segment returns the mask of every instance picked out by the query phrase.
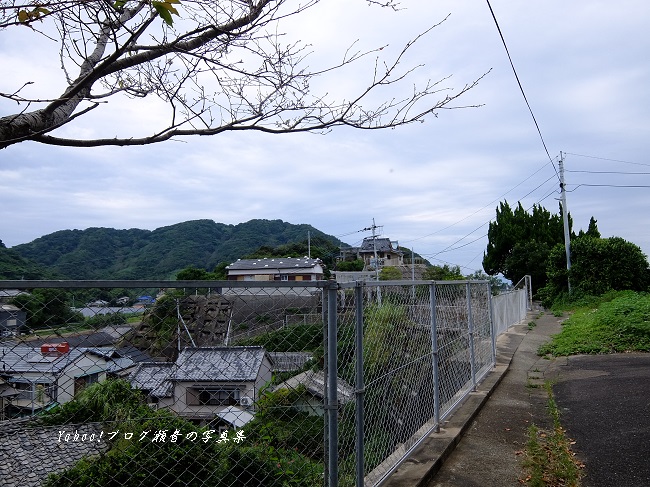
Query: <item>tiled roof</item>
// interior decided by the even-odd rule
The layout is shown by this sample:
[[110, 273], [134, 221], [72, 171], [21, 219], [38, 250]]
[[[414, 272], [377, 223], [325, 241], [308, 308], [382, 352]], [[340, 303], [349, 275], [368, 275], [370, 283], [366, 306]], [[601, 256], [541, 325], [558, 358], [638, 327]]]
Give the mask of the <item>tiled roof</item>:
[[175, 364], [168, 362], [148, 362], [146, 363], [140, 363], [135, 370], [129, 377], [129, 381], [134, 388], [145, 390], [155, 397], [173, 397], [173, 385], [170, 379], [172, 375]]
[[183, 381], [251, 381], [255, 380], [260, 370], [261, 365], [266, 353], [262, 347], [206, 347], [202, 348], [186, 348], [182, 350], [177, 359], [173, 379]]
[[393, 247], [391, 240], [388, 238], [375, 238], [375, 243], [373, 246], [373, 238], [364, 238], [364, 239], [360, 248], [360, 252], [374, 252], [375, 246], [378, 252], [393, 252], [402, 253], [397, 248]]
[[[38, 427], [24, 421], [2, 421], [0, 427], [0, 485], [4, 487], [39, 487], [48, 475], [65, 469], [73, 465], [82, 458], [92, 455], [99, 454], [106, 451], [108, 444], [104, 441], [80, 441], [82, 435], [100, 434], [102, 430], [102, 425], [93, 423], [86, 424], [44, 427]], [[70, 441], [59, 441], [59, 431], [66, 431], [60, 438], [65, 438], [65, 433], [70, 433]], [[79, 435], [77, 441], [73, 441], [75, 432]]]

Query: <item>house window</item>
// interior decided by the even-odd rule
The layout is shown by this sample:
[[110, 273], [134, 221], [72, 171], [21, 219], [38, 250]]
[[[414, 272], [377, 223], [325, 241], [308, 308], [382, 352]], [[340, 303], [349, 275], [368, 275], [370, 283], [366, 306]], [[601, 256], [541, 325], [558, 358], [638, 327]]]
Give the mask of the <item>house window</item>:
[[235, 388], [210, 388], [208, 389], [204, 389], [198, 390], [198, 404], [203, 405], [224, 406], [237, 405], [239, 404], [240, 396], [240, 390]]
[[281, 275], [281, 281], [287, 281], [289, 280], [289, 276], [285, 274], [286, 275]]
[[74, 396], [80, 392], [88, 386], [95, 383], [99, 382], [99, 373], [96, 373], [87, 375], [83, 376], [74, 378]]

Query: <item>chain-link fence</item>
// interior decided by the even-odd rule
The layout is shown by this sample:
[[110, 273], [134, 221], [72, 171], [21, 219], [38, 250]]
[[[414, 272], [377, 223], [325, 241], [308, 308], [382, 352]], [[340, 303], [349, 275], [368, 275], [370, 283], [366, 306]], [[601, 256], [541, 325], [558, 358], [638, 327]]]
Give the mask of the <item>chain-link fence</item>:
[[476, 384], [494, 363], [494, 336], [492, 332], [489, 286], [483, 282], [386, 281], [380, 283], [183, 281], [0, 281], [0, 455], [0, 486], [235, 486], [379, 485]]

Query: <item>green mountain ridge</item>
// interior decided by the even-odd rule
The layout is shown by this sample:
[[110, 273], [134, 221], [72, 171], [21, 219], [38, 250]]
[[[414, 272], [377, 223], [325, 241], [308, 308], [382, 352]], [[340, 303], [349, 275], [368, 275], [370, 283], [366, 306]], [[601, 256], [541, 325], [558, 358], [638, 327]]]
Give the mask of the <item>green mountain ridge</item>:
[[133, 229], [123, 230], [95, 227], [84, 230], [62, 230], [40, 237], [29, 243], [17, 245], [9, 249], [0, 243], [0, 279], [26, 279], [51, 278], [92, 280], [97, 279], [173, 279], [178, 271], [189, 266], [211, 270], [219, 263], [230, 262], [254, 252], [263, 246], [274, 247], [290, 243], [307, 241], [308, 231], [314, 239], [323, 239], [337, 246], [346, 244], [335, 238], [322, 232], [307, 224], [293, 224], [278, 220], [267, 220], [257, 219], [235, 225], [224, 224], [205, 219], [184, 222], [151, 230]]

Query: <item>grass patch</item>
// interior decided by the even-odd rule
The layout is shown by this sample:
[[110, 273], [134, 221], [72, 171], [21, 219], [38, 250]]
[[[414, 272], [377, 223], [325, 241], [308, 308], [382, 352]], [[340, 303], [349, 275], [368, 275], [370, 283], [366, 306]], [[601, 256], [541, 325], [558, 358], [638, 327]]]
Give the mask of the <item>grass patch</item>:
[[551, 382], [546, 381], [544, 387], [548, 394], [548, 409], [553, 421], [553, 431], [547, 431], [540, 429], [535, 425], [531, 425], [528, 430], [528, 440], [526, 445], [524, 466], [526, 475], [521, 482], [532, 487], [555, 486], [579, 487], [581, 480], [583, 464], [575, 459], [574, 455], [570, 448], [572, 441], [566, 437], [565, 431], [560, 422], [560, 414], [552, 392]]
[[622, 291], [617, 293], [604, 296], [602, 302], [582, 307], [576, 308], [569, 319], [564, 322], [561, 333], [554, 336], [550, 342], [539, 348], [539, 355], [545, 355], [563, 356], [575, 354], [598, 354], [637, 351], [650, 352], [650, 295], [646, 293], [638, 293], [630, 291]]

